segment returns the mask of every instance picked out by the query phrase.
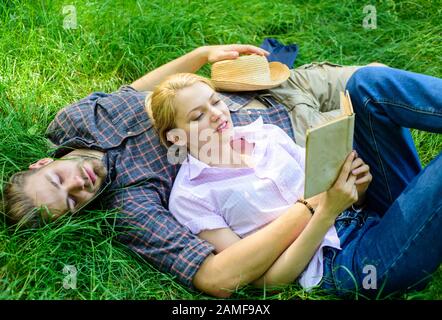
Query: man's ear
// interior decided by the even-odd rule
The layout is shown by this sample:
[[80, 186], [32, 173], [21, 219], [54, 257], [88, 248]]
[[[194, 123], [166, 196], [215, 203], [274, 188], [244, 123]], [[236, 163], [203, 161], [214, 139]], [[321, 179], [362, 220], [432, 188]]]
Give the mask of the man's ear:
[[54, 161], [53, 159], [49, 158], [43, 158], [32, 164], [29, 167], [30, 170], [37, 169], [39, 169], [45, 166]]

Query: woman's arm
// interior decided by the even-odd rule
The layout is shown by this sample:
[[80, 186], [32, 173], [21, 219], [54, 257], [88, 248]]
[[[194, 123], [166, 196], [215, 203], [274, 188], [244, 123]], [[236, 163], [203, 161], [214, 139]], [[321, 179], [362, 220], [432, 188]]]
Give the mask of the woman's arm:
[[241, 238], [229, 228], [220, 228], [218, 229], [210, 230], [206, 230], [199, 233], [198, 237], [207, 241], [211, 243], [215, 248], [215, 252], [218, 253], [229, 247], [235, 243], [241, 240]]
[[222, 45], [206, 46], [200, 47], [148, 73], [141, 78], [133, 82], [131, 86], [138, 91], [153, 91], [156, 85], [162, 82], [167, 76], [177, 73], [194, 73], [207, 63], [213, 63], [217, 61], [229, 59], [236, 59], [241, 54], [248, 54], [269, 55], [267, 51], [252, 45], [232, 44], [234, 45]]
[[[258, 279], [253, 281], [252, 284], [259, 287], [286, 284], [293, 282], [305, 268], [313, 256], [329, 228], [333, 225], [334, 221], [322, 213], [317, 211], [305, 228], [289, 247], [279, 256], [274, 264]], [[219, 229], [203, 231], [198, 236], [214, 245], [216, 253], [221, 252], [242, 239], [229, 228], [221, 228]]]
[[[358, 194], [355, 182], [357, 178], [351, 171], [359, 164], [360, 158], [352, 159], [348, 158], [334, 186], [328, 192], [320, 194], [320, 198], [324, 197], [324, 201], [320, 200], [319, 205], [314, 215], [302, 233], [278, 259], [266, 273], [260, 278], [252, 283], [257, 286], [275, 286], [292, 283], [303, 271], [310, 261], [323, 239], [326, 233], [333, 224], [337, 215], [353, 203], [358, 200]], [[333, 202], [340, 204], [337, 207]]]
[[290, 245], [265, 274], [258, 279], [252, 282], [253, 285], [261, 287], [265, 286], [268, 287], [282, 285], [292, 283], [303, 271], [307, 266], [316, 251], [324, 238], [326, 233], [334, 223], [334, 218], [330, 218], [332, 215], [319, 211], [324, 209], [323, 208], [317, 210], [315, 214], [297, 239]]
[[[277, 283], [285, 283], [292, 282], [299, 274], [299, 270], [304, 262], [298, 262], [298, 258], [302, 256], [303, 261], [307, 259], [313, 247], [317, 248], [321, 232], [325, 234], [337, 215], [357, 200], [357, 191], [354, 184], [356, 177], [349, 172], [355, 155], [351, 153], [348, 157], [335, 184], [323, 196], [316, 212], [314, 220], [310, 223], [300, 241], [289, 250], [285, 258], [277, 259], [298, 237], [311, 217], [310, 211], [303, 205], [298, 203], [289, 208], [282, 216], [255, 233], [234, 243], [216, 255], [210, 255], [203, 263], [193, 279], [194, 286], [204, 292], [222, 298], [229, 297], [234, 290], [260, 278], [264, 273], [268, 272], [272, 282]], [[295, 271], [290, 271], [294, 263], [298, 264]], [[314, 244], [310, 245], [311, 240]]]
[[214, 245], [218, 253], [207, 257], [195, 275], [193, 281], [194, 286], [198, 289], [211, 295], [222, 298], [229, 297], [235, 289], [248, 284], [262, 276], [283, 252], [298, 236], [311, 218], [311, 213], [304, 205], [297, 203], [291, 207], [283, 214], [278, 218], [258, 231], [242, 239], [237, 239], [232, 235], [225, 239], [226, 229], [218, 229], [198, 234]]

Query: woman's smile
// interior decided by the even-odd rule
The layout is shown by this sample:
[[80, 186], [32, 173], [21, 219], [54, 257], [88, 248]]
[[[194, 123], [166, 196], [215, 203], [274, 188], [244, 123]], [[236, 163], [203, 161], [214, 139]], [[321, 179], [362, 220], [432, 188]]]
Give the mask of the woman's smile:
[[219, 133], [221, 133], [226, 130], [230, 128], [230, 125], [228, 121], [226, 121], [228, 120], [224, 121], [219, 125], [215, 131]]

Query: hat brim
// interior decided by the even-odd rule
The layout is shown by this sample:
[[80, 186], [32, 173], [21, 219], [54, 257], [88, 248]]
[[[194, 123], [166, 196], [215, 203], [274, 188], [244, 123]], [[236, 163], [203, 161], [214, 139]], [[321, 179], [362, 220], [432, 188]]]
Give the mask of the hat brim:
[[269, 68], [271, 81], [267, 83], [247, 83], [230, 81], [222, 80], [224, 81], [211, 79], [212, 82], [215, 86], [218, 91], [240, 92], [241, 91], [255, 91], [269, 89], [273, 88], [278, 86], [287, 80], [290, 76], [290, 70], [286, 65], [279, 62], [269, 62]]

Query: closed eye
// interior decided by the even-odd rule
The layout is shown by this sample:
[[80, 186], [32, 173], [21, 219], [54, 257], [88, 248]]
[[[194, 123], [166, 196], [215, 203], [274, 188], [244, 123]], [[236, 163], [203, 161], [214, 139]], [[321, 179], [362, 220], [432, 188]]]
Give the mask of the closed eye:
[[197, 121], [201, 119], [203, 115], [203, 113], [202, 113], [192, 121]]
[[55, 175], [57, 179], [58, 184], [61, 185], [62, 185], [63, 181], [63, 179], [59, 174], [55, 174]]
[[[62, 179], [60, 175], [56, 174], [55, 174], [51, 176], [47, 174], [45, 176], [49, 183], [53, 185], [56, 189], [61, 191], [62, 189], [61, 184], [63, 180]], [[77, 203], [72, 197], [67, 194], [66, 197], [66, 205], [67, 209], [72, 211]]]
[[[68, 195], [66, 199], [66, 203], [67, 207], [70, 211], [73, 211], [74, 210], [76, 205], [77, 205], [77, 201], [71, 196]], [[58, 178], [59, 185], [62, 185], [63, 181], [64, 181], [62, 177], [60, 175], [56, 174], [57, 180]]]

